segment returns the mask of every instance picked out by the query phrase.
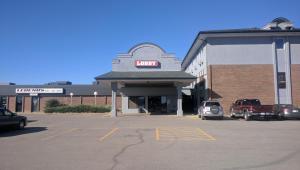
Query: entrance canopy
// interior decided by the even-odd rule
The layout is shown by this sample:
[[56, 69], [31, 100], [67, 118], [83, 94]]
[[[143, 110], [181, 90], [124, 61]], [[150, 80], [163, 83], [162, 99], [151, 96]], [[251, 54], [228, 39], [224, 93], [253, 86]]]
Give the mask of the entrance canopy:
[[132, 71], [130, 72], [120, 72], [112, 71], [105, 74], [99, 76], [95, 78], [100, 84], [104, 82], [110, 82], [112, 90], [112, 117], [116, 117], [116, 93], [120, 92], [122, 99], [122, 113], [155, 112], [159, 111], [164, 112], [172, 112], [172, 110], [177, 109], [177, 115], [182, 117], [182, 87], [186, 86], [195, 81], [196, 77], [182, 71], [159, 71], [145, 72], [147, 71], [137, 72]]
[[188, 84], [193, 82], [197, 78], [185, 72], [181, 71], [162, 71], [142, 72], [118, 72], [112, 71], [96, 77], [95, 79], [98, 80], [107, 80], [121, 82], [143, 81], [154, 81], [173, 82], [179, 82], [184, 84]]
[[120, 94], [121, 98], [121, 109], [123, 114], [150, 112], [155, 112], [159, 110], [163, 112], [171, 112], [176, 111], [178, 116], [182, 116], [182, 88], [189, 85], [197, 79], [193, 76], [181, 70], [181, 61], [176, 58], [173, 54], [166, 53], [161, 47], [152, 43], [142, 43], [135, 46], [128, 51], [128, 53], [118, 55], [116, 59], [113, 60], [112, 65], [112, 71], [96, 77], [95, 78], [99, 84], [106, 85], [110, 84], [112, 91], [112, 117], [116, 117], [116, 93]]

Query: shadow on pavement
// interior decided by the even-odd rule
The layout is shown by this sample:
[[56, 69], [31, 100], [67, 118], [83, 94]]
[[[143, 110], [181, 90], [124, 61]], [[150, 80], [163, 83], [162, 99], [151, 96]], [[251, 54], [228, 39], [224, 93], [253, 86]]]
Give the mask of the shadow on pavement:
[[37, 122], [39, 120], [27, 120], [28, 123]]
[[13, 128], [7, 128], [9, 127], [2, 129], [0, 131], [0, 137], [8, 137], [21, 135], [33, 133], [36, 133], [48, 130], [46, 127], [25, 127], [24, 129], [18, 130], [17, 130]]

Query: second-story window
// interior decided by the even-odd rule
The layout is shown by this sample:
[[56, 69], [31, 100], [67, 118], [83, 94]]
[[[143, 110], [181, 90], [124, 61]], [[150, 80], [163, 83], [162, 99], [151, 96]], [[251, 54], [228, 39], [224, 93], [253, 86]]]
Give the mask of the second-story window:
[[276, 39], [275, 41], [275, 45], [276, 49], [284, 49], [284, 40], [282, 39]]

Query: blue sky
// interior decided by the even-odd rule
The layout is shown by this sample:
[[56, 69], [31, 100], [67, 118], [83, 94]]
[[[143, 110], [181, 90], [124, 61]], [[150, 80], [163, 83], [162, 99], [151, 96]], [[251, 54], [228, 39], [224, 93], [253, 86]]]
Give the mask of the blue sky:
[[43, 84], [51, 81], [62, 80], [68, 80], [76, 84], [91, 84], [95, 77], [111, 70], [111, 61], [119, 53], [125, 53], [133, 46], [142, 42], [154, 42], [170, 53], [174, 53], [179, 59], [183, 59], [199, 31], [217, 29], [260, 27], [280, 15], [291, 20], [296, 27], [300, 27], [300, 14], [299, 10], [300, 4], [299, 0], [284, 1], [266, 0], [233, 1], [229, 0], [223, 1], [210, 0], [204, 1], [197, 0], [193, 1], [185, 0], [180, 1], [174, 0], [109, 0], [105, 1], [79, 0], [0, 0], [0, 57], [1, 61], [0, 82], [13, 82], [19, 84]]

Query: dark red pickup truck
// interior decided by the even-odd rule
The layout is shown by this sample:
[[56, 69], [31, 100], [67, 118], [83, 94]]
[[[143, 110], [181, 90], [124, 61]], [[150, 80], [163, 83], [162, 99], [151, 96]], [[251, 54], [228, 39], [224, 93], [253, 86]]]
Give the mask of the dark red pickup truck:
[[243, 117], [246, 121], [256, 118], [262, 118], [266, 119], [275, 118], [279, 117], [273, 112], [273, 105], [261, 105], [261, 104], [260, 100], [256, 99], [240, 99], [231, 105], [230, 109], [230, 113], [231, 117]]

